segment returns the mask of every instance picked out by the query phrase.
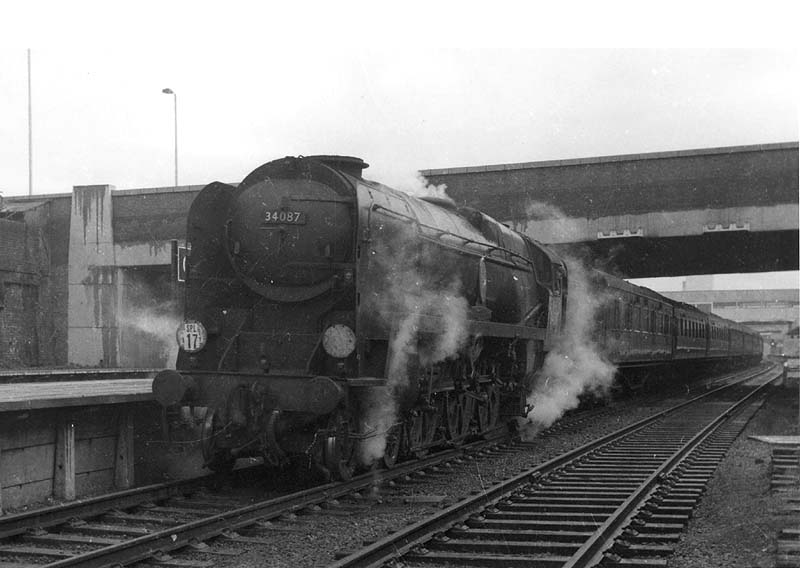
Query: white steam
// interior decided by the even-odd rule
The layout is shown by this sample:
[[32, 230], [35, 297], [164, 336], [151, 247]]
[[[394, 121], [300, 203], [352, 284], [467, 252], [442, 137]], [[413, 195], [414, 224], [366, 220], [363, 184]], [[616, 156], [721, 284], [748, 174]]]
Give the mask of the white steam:
[[126, 270], [121, 272], [122, 284], [122, 293], [116, 315], [120, 336], [119, 363], [126, 367], [175, 368], [178, 349], [176, 338], [176, 330], [181, 320], [180, 307], [174, 296], [172, 283], [168, 275], [135, 270]]
[[566, 214], [555, 205], [544, 202], [530, 200], [526, 206], [526, 218], [531, 221], [544, 220], [562, 220], [566, 218]]
[[393, 331], [388, 355], [387, 376], [387, 388], [373, 389], [366, 406], [364, 431], [373, 433], [361, 443], [361, 458], [366, 465], [384, 456], [388, 431], [401, 422], [398, 400], [419, 376], [419, 370], [457, 355], [466, 342], [468, 335], [468, 303], [461, 293], [461, 282], [457, 275], [448, 274], [443, 278], [436, 258], [426, 257], [414, 230], [405, 230], [392, 237], [390, 245], [372, 251], [373, 259], [382, 266], [386, 278], [380, 290], [370, 300], [370, 307]]
[[[164, 365], [159, 365], [157, 360], [154, 365], [174, 369], [179, 349], [176, 339], [176, 331], [181, 321], [180, 317], [177, 313], [174, 303], [168, 303], [155, 308], [144, 308], [123, 316], [120, 325], [129, 327], [143, 334], [159, 346], [161, 358], [165, 361]], [[148, 361], [143, 361], [141, 366], [149, 366], [155, 363]]]
[[588, 271], [577, 261], [567, 258], [568, 272], [568, 295], [565, 327], [556, 345], [548, 354], [527, 399], [528, 404], [533, 406], [521, 428], [523, 437], [530, 439], [538, 432], [554, 423], [565, 411], [578, 407], [579, 396], [584, 393], [593, 393], [599, 396], [606, 394], [614, 379], [616, 367], [604, 357], [600, 347], [593, 338], [597, 312], [609, 298], [591, 288]]
[[451, 203], [455, 203], [446, 193], [447, 188], [446, 184], [435, 185], [430, 183], [418, 170], [417, 172], [397, 174], [391, 177], [390, 186], [410, 195], [420, 198], [430, 198], [442, 200]]

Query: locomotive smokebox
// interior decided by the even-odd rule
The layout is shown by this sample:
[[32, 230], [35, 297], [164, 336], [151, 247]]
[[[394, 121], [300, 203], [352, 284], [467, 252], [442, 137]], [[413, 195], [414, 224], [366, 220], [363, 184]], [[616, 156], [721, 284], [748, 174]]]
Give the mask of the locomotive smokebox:
[[355, 184], [367, 164], [358, 158], [345, 156], [316, 156], [304, 158], [289, 158], [262, 166], [249, 175], [236, 189], [228, 207], [224, 236], [228, 257], [238, 277], [256, 293], [276, 302], [299, 302], [312, 299], [331, 289], [343, 274], [339, 273], [341, 267], [353, 261], [354, 241], [357, 222]]

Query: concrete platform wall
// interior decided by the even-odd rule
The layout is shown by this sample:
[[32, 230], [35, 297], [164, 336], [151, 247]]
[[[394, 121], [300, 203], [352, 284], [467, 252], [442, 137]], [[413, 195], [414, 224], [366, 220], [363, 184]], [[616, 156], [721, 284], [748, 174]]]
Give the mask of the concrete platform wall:
[[53, 501], [66, 501], [94, 494], [132, 487], [134, 483], [134, 414], [139, 411], [133, 406], [110, 406], [45, 410], [22, 413], [7, 413], [0, 415], [0, 512]]

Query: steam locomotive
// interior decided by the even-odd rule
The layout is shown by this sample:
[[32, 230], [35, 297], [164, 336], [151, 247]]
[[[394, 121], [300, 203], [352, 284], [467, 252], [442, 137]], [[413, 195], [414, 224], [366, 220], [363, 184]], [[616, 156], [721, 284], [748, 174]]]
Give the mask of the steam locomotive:
[[[236, 186], [213, 182], [198, 194], [188, 213], [187, 239], [190, 245], [185, 290], [185, 318], [177, 333], [180, 349], [175, 370], [160, 371], [152, 388], [161, 405], [204, 407], [201, 442], [205, 464], [215, 470], [229, 469], [237, 458], [259, 456], [273, 466], [307, 462], [332, 478], [348, 478], [357, 466], [382, 462], [387, 468], [403, 457], [498, 431], [530, 409], [529, 396], [547, 357], [563, 336], [570, 299], [568, 263], [543, 245], [476, 210], [457, 206], [447, 198], [418, 198], [361, 177], [367, 163], [349, 156], [286, 157], [261, 165]], [[654, 368], [682, 360], [750, 362], [760, 359], [761, 339], [747, 329], [603, 273], [590, 272], [591, 287], [605, 299], [592, 317], [593, 340], [608, 360], [624, 369]]]

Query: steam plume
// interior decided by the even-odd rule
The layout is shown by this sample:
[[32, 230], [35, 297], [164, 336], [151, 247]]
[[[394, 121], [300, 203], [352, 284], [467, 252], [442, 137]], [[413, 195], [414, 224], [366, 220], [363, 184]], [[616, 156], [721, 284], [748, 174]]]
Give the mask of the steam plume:
[[174, 369], [179, 349], [175, 336], [176, 331], [181, 321], [177, 315], [169, 312], [174, 310], [174, 304], [170, 303], [156, 308], [147, 308], [141, 309], [134, 313], [125, 315], [119, 323], [123, 326], [127, 326], [141, 332], [160, 345], [161, 351], [161, 356], [165, 362], [161, 365], [159, 361], [153, 362], [147, 361], [141, 363], [141, 366], [163, 366]]
[[432, 198], [448, 202], [454, 204], [452, 198], [447, 195], [446, 191], [447, 187], [446, 184], [435, 185], [428, 182], [427, 178], [417, 171], [412, 173], [405, 173], [392, 176], [391, 183], [392, 187], [396, 188], [403, 192], [418, 198]]
[[603, 355], [599, 345], [594, 341], [593, 336], [597, 312], [610, 298], [592, 288], [587, 270], [579, 262], [567, 258], [568, 274], [568, 296], [565, 328], [555, 347], [547, 356], [527, 401], [533, 407], [527, 416], [527, 423], [522, 427], [523, 437], [533, 437], [539, 431], [550, 426], [568, 410], [578, 406], [580, 395], [588, 391], [601, 396], [606, 394], [613, 381], [616, 369]]
[[168, 367], [174, 369], [178, 351], [175, 333], [181, 319], [177, 303], [171, 300], [172, 293], [169, 280], [138, 273], [134, 271], [125, 271], [123, 285], [124, 291], [117, 314], [117, 322], [121, 335], [120, 362], [126, 366], [163, 368]]
[[[386, 446], [386, 437], [391, 427], [400, 421], [398, 399], [417, 377], [417, 369], [435, 364], [457, 355], [468, 337], [468, 303], [462, 294], [460, 277], [446, 267], [437, 256], [435, 247], [423, 247], [415, 230], [405, 227], [386, 238], [377, 240], [371, 259], [385, 276], [368, 300], [370, 310], [377, 313], [385, 325], [394, 330], [387, 369], [387, 388], [374, 389], [367, 404], [365, 430], [375, 433], [361, 444], [363, 463], [369, 463], [383, 456]], [[441, 322], [441, 328], [430, 329], [430, 321]]]

